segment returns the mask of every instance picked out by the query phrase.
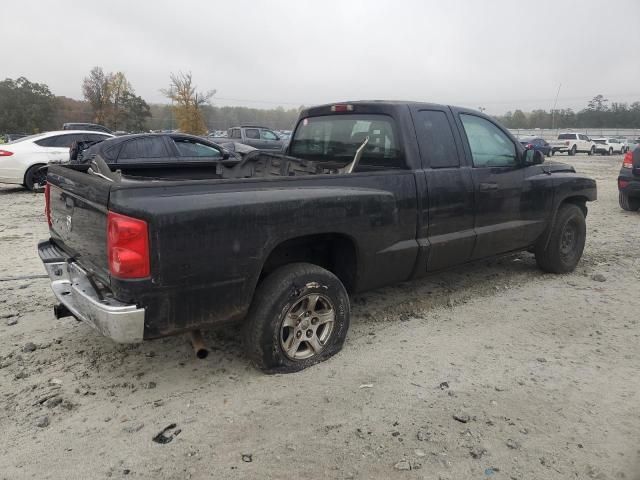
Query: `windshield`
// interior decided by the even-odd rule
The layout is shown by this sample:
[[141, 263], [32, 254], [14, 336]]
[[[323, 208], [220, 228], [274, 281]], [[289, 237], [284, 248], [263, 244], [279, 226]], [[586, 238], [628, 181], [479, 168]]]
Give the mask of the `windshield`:
[[361, 165], [379, 166], [401, 168], [403, 164], [397, 142], [395, 123], [391, 117], [383, 115], [344, 114], [304, 118], [298, 125], [291, 142], [290, 154], [296, 157], [323, 162], [334, 162], [342, 164], [346, 164], [352, 160], [358, 148], [369, 138], [360, 162]]
[[602, 139], [596, 139], [592, 141], [596, 142], [594, 143], [602, 144], [606, 144], [606, 140]]

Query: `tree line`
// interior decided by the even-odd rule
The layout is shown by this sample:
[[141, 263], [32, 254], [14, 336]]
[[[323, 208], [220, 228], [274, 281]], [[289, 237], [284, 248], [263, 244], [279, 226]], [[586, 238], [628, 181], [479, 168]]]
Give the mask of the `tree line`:
[[[66, 122], [93, 122], [105, 125], [115, 131], [139, 132], [153, 130], [179, 130], [188, 133], [203, 134], [208, 131], [223, 130], [236, 125], [252, 123], [263, 125], [276, 129], [291, 129], [302, 107], [290, 109], [280, 107], [273, 109], [262, 109], [242, 107], [221, 107], [210, 104], [215, 98], [215, 90], [200, 91], [195, 84], [191, 73], [170, 73], [170, 87], [160, 91], [172, 104], [148, 104], [142, 97], [138, 96], [123, 72], [104, 72], [101, 67], [94, 67], [82, 81], [83, 101], [54, 95], [46, 84], [32, 82], [24, 77], [0, 81], [0, 133], [34, 133], [58, 129]], [[613, 102], [597, 94], [584, 108], [576, 112], [571, 109], [544, 110], [539, 109], [528, 112], [517, 109], [495, 118], [509, 128], [640, 128], [640, 100], [629, 104]]]
[[596, 95], [585, 108], [576, 112], [571, 109], [546, 110], [538, 109], [526, 113], [521, 110], [509, 111], [505, 115], [494, 117], [508, 128], [542, 128], [546, 129], [561, 128], [640, 128], [640, 101], [629, 104], [625, 103], [610, 102], [602, 95]]

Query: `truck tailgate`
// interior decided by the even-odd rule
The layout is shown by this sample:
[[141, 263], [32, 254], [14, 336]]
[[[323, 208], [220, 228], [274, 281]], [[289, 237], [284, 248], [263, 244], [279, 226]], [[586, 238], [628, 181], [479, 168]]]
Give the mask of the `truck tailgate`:
[[107, 259], [107, 211], [111, 182], [101, 177], [61, 166], [50, 166], [48, 175], [50, 219], [51, 217], [50, 235], [56, 245], [80, 264], [86, 270], [92, 273], [104, 283], [109, 285], [109, 277]]

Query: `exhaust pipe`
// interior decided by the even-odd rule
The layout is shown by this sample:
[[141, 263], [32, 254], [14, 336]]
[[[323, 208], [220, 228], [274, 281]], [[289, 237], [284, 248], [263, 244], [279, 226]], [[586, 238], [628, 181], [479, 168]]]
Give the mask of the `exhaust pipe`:
[[190, 337], [191, 343], [195, 353], [196, 357], [200, 359], [204, 359], [207, 357], [209, 352], [205, 345], [203, 337], [200, 330], [192, 330], [190, 333]]
[[56, 319], [59, 319], [71, 316], [73, 315], [70, 311], [64, 304], [60, 303], [61, 304], [58, 304], [53, 307], [54, 315]]

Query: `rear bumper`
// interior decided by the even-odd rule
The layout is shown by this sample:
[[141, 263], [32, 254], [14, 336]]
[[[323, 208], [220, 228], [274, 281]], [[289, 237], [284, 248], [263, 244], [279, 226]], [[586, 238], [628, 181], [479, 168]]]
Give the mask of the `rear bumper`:
[[42, 241], [38, 246], [39, 255], [51, 280], [51, 287], [57, 299], [78, 319], [88, 324], [100, 333], [118, 343], [138, 343], [143, 341], [144, 330], [145, 310], [134, 305], [122, 303], [109, 296], [104, 296], [95, 289], [95, 282], [91, 281], [86, 271], [49, 241]]

